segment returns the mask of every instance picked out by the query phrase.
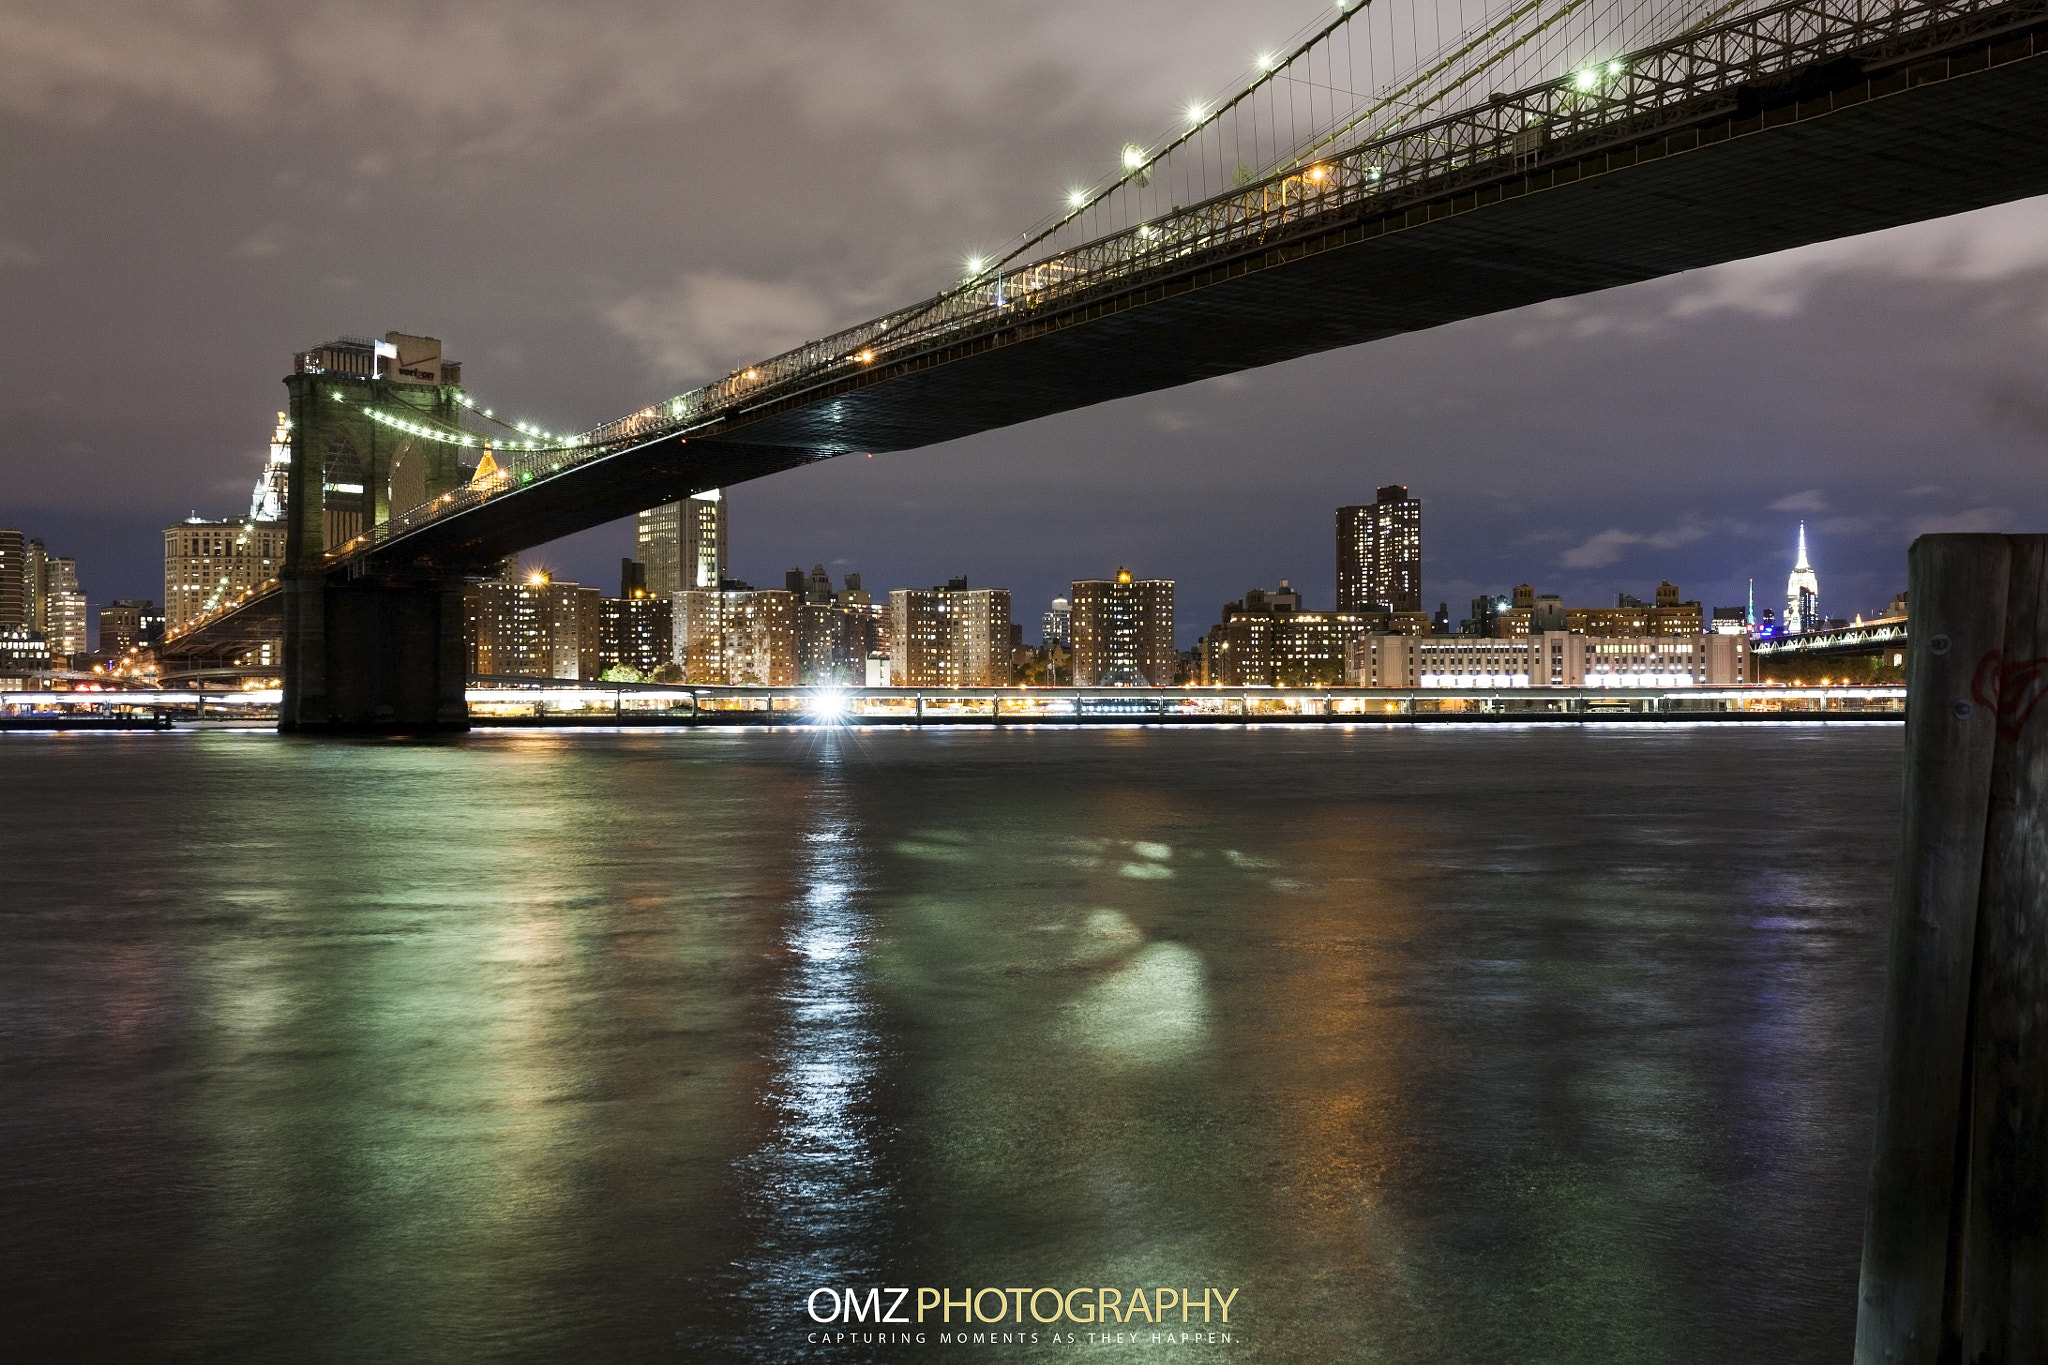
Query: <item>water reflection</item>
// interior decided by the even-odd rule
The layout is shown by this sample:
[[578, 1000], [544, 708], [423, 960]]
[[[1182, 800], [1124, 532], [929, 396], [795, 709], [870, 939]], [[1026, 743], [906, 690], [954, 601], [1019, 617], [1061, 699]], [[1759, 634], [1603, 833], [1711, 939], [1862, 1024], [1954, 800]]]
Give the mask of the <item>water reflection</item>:
[[754, 1243], [746, 1292], [754, 1307], [754, 1326], [729, 1344], [736, 1352], [777, 1355], [788, 1344], [767, 1325], [793, 1326], [796, 1309], [816, 1288], [874, 1284], [888, 1268], [884, 1255], [894, 1200], [878, 1164], [876, 1147], [889, 1139], [875, 1116], [872, 1091], [881, 1042], [875, 1026], [866, 959], [873, 929], [862, 901], [865, 885], [863, 832], [843, 774], [845, 738], [827, 731], [813, 753], [813, 777], [792, 826], [797, 882], [783, 937], [790, 963], [775, 995], [781, 1016], [772, 1043], [773, 1069], [764, 1091], [774, 1121], [762, 1147], [739, 1164], [748, 1188]]
[[[0, 1224], [18, 1356], [214, 1360], [771, 1360], [812, 1358], [801, 1302], [816, 1285], [1237, 1286], [1233, 1346], [1175, 1349], [1184, 1360], [1837, 1360], [1849, 1337], [1894, 798], [1896, 731], [1832, 731], [1821, 746], [1770, 730], [519, 734], [434, 745], [299, 745], [256, 736], [109, 736], [105, 744], [5, 746], [24, 803], [9, 832], [33, 850], [0, 921]], [[937, 1353], [846, 1346], [832, 1360], [913, 1360]]]

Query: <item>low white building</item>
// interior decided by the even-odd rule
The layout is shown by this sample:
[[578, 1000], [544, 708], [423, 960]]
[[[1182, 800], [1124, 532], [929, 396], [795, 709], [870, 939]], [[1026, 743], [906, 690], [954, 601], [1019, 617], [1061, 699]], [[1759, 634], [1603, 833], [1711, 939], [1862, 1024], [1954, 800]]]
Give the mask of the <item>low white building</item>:
[[1753, 680], [1748, 637], [1731, 635], [1592, 637], [1558, 631], [1517, 638], [1366, 635], [1350, 640], [1346, 653], [1346, 685], [1371, 688], [1670, 687], [1744, 684]]

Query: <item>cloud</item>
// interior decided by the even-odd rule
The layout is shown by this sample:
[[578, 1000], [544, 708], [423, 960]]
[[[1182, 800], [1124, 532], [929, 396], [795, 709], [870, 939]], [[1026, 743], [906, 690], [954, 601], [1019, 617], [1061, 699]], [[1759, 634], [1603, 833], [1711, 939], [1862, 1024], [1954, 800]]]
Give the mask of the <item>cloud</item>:
[[30, 267], [39, 263], [39, 257], [27, 248], [5, 240], [0, 240], [0, 268], [15, 267]]
[[1804, 313], [1818, 292], [1839, 281], [1882, 280], [1950, 285], [1983, 285], [2048, 271], [2048, 235], [2041, 234], [2039, 203], [2021, 200], [1930, 222], [1916, 223], [1684, 272], [1648, 288], [1549, 301], [1528, 310], [1512, 341], [1522, 347], [1607, 336], [1651, 336], [1669, 333], [1678, 325], [1728, 313], [1779, 321]]
[[823, 335], [831, 325], [832, 309], [816, 289], [798, 281], [759, 281], [716, 272], [683, 273], [670, 288], [631, 296], [603, 310], [606, 321], [639, 348], [650, 369], [665, 379], [691, 383], [705, 383], [732, 369], [761, 360]]
[[1598, 533], [1562, 554], [1557, 562], [1565, 568], [1596, 568], [1616, 562], [1632, 547], [1640, 545], [1658, 548], [1670, 548], [1702, 539], [1708, 534], [1706, 528], [1691, 518], [1674, 527], [1655, 532], [1641, 533], [1612, 528]]
[[1798, 511], [1806, 511], [1819, 512], [1829, 510], [1829, 506], [1818, 489], [1808, 489], [1779, 499], [1769, 505], [1770, 510], [1785, 512]]
[[278, 255], [284, 251], [289, 233], [288, 225], [278, 222], [273, 222], [251, 234], [236, 247], [235, 254], [246, 257], [266, 257]]

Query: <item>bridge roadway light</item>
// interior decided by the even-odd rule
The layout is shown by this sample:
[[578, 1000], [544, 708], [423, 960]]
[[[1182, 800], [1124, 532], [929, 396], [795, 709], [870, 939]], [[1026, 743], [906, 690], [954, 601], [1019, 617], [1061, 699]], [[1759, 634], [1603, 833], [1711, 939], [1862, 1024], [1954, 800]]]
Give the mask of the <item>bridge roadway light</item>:
[[1599, 79], [1598, 71], [1590, 69], [1577, 72], [1573, 79], [1574, 86], [1577, 90], [1585, 92], [1593, 90], [1597, 84]]
[[1068, 191], [1067, 201], [1070, 208], [1078, 209], [1086, 203], [1088, 198], [1086, 191], [1077, 189]]
[[1190, 122], [1200, 123], [1205, 116], [1204, 107], [1199, 103], [1191, 102], [1186, 106], [1185, 113]]
[[1145, 165], [1147, 159], [1144, 149], [1136, 144], [1126, 144], [1122, 151], [1122, 163], [1126, 169], [1135, 170]]

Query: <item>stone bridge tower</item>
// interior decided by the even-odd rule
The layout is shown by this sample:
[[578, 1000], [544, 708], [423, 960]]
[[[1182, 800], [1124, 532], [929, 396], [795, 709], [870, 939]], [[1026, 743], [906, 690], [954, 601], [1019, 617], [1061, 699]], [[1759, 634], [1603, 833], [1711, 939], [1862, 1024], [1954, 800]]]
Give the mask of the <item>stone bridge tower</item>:
[[411, 421], [451, 429], [458, 425], [460, 366], [443, 360], [437, 339], [388, 332], [382, 342], [346, 338], [298, 355], [288, 386], [292, 437], [284, 589], [284, 692], [279, 729], [290, 731], [379, 730], [416, 731], [466, 728], [463, 587], [466, 576], [482, 576], [483, 566], [355, 560], [344, 574], [326, 568], [326, 554], [372, 532], [382, 522], [466, 482], [458, 445], [412, 435], [393, 422]]

